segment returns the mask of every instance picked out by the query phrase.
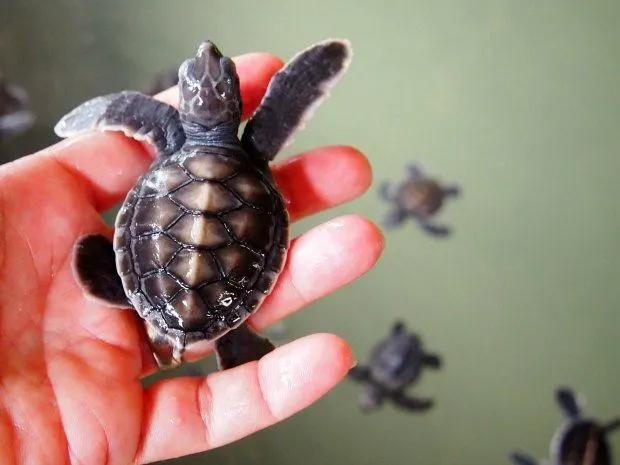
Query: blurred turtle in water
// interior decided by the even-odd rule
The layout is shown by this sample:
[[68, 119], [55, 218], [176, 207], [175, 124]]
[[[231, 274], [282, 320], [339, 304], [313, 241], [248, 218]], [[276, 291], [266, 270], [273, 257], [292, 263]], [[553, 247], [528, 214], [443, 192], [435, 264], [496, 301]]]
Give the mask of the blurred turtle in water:
[[460, 189], [457, 185], [447, 186], [441, 186], [436, 180], [426, 177], [418, 165], [410, 164], [407, 168], [407, 176], [405, 180], [398, 184], [387, 182], [383, 182], [380, 187], [380, 196], [386, 201], [392, 204], [393, 208], [388, 214], [384, 221], [384, 226], [389, 229], [402, 225], [407, 218], [416, 222], [426, 232], [434, 236], [447, 236], [451, 231], [446, 227], [432, 223], [431, 219], [441, 208], [446, 197], [457, 197], [460, 193]]
[[424, 367], [435, 369], [440, 368], [442, 363], [439, 356], [424, 351], [420, 338], [416, 335], [407, 331], [403, 322], [397, 321], [393, 326], [391, 332], [386, 339], [382, 340], [372, 349], [368, 365], [358, 365], [352, 368], [348, 374], [349, 378], [362, 384], [363, 388], [359, 398], [359, 406], [365, 413], [381, 406], [384, 400], [388, 399], [401, 408], [412, 411], [422, 411], [431, 408], [435, 402], [431, 399], [407, 396], [405, 390], [418, 380]]
[[157, 74], [155, 77], [146, 88], [144, 92], [148, 95], [153, 96], [167, 89], [178, 85], [178, 67], [174, 67], [163, 71]]
[[576, 396], [571, 389], [563, 387], [556, 390], [555, 397], [558, 404], [564, 415], [565, 420], [556, 432], [551, 441], [550, 448], [550, 456], [549, 460], [539, 462], [530, 457], [520, 453], [512, 453], [509, 458], [514, 465], [578, 465], [612, 465], [612, 460], [610, 446], [607, 438], [608, 434], [620, 427], [620, 417], [604, 425], [596, 419], [582, 416], [581, 407]]
[[32, 112], [27, 109], [29, 105], [29, 100], [27, 92], [21, 87], [17, 85], [9, 83], [0, 72], [0, 140], [22, 133], [29, 129], [33, 126], [35, 118]]

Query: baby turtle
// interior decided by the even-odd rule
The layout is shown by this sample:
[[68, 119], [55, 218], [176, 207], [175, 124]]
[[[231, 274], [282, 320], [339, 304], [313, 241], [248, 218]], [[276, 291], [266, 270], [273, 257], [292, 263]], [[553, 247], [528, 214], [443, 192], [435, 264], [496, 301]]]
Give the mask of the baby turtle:
[[67, 137], [93, 130], [124, 132], [128, 136], [151, 143], [157, 150], [157, 158], [127, 195], [116, 217], [113, 242], [101, 235], [88, 235], [77, 240], [73, 263], [76, 278], [88, 294], [112, 306], [133, 308], [144, 321], [154, 356], [161, 369], [175, 367], [194, 356], [201, 357], [214, 340], [220, 369], [230, 368], [261, 357], [275, 348], [270, 341], [259, 336], [244, 322], [260, 305], [272, 290], [286, 259], [289, 242], [289, 219], [285, 204], [270, 170], [269, 163], [292, 139], [294, 131], [301, 128], [348, 67], [352, 53], [349, 42], [344, 40], [326, 40], [309, 47], [292, 58], [271, 80], [261, 103], [248, 122], [240, 139], [238, 133], [242, 112], [240, 85], [234, 62], [209, 41], [200, 45], [194, 58], [184, 60], [179, 69], [180, 110], [138, 92], [124, 91], [94, 98], [78, 106], [60, 120], [55, 128], [56, 135]]
[[[579, 404], [574, 393], [569, 388], [558, 388], [555, 394], [556, 400], [565, 417], [565, 421], [556, 432], [550, 444], [550, 460], [542, 462], [551, 465], [612, 465], [612, 460], [610, 446], [607, 439], [608, 434], [620, 426], [620, 417], [604, 425], [595, 419], [583, 417]], [[514, 465], [539, 465], [538, 461], [519, 453], [513, 453], [509, 456]]]
[[434, 403], [432, 399], [420, 398], [407, 396], [404, 391], [418, 379], [423, 367], [437, 369], [441, 367], [441, 360], [439, 356], [424, 352], [420, 338], [416, 335], [407, 332], [403, 322], [398, 321], [393, 325], [390, 336], [381, 341], [373, 348], [368, 366], [357, 365], [347, 373], [350, 378], [363, 384], [363, 389], [359, 398], [359, 405], [362, 411], [368, 412], [381, 406], [385, 399], [390, 399], [398, 406], [407, 410], [418, 411], [426, 410], [432, 407]]
[[393, 208], [388, 214], [384, 222], [384, 226], [390, 229], [400, 225], [408, 218], [415, 220], [425, 232], [435, 236], [447, 236], [450, 232], [447, 227], [433, 224], [430, 220], [441, 208], [446, 197], [457, 197], [460, 193], [460, 188], [456, 186], [442, 187], [436, 180], [426, 177], [418, 165], [410, 164], [407, 168], [407, 178], [397, 186], [385, 180], [380, 187], [380, 196], [386, 201], [392, 204]]
[[19, 135], [32, 127], [35, 120], [33, 113], [28, 110], [29, 102], [29, 98], [27, 92], [21, 87], [17, 85], [8, 83], [4, 77], [0, 73], [0, 140], [10, 136]]

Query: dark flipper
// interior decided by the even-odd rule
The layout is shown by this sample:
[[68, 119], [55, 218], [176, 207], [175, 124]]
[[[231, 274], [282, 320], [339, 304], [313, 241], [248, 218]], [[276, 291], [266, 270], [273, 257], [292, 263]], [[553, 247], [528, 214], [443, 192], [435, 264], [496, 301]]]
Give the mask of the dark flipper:
[[124, 91], [93, 98], [83, 103], [61, 118], [54, 128], [55, 133], [60, 137], [66, 138], [93, 130], [114, 131], [121, 131], [131, 138], [148, 142], [155, 146], [160, 155], [168, 155], [180, 149], [186, 139], [182, 128], [178, 111], [171, 106], [139, 92], [131, 91]]
[[580, 408], [575, 395], [571, 389], [563, 387], [557, 389], [555, 394], [557, 403], [562, 410], [565, 415], [570, 418], [575, 418], [580, 416]]
[[445, 196], [456, 197], [460, 196], [462, 192], [460, 186], [454, 185], [453, 186], [449, 186], [442, 189], [443, 193]]
[[440, 357], [434, 354], [425, 353], [423, 356], [422, 360], [424, 365], [430, 368], [432, 368], [436, 369], [441, 367], [442, 363], [442, 361]]
[[221, 371], [244, 364], [248, 362], [258, 360], [276, 348], [268, 339], [260, 336], [255, 332], [246, 324], [242, 325], [219, 338], [215, 343], [218, 362]]
[[75, 245], [73, 263], [75, 275], [81, 287], [92, 297], [107, 305], [125, 308], [131, 307], [124, 291], [120, 277], [117, 272], [112, 242], [102, 235], [88, 235], [80, 238]]
[[370, 377], [370, 371], [368, 367], [364, 366], [357, 365], [357, 366], [352, 367], [349, 371], [347, 375], [350, 379], [361, 382], [369, 381]]
[[604, 430], [606, 434], [613, 432], [619, 428], [620, 428], [620, 418], [615, 418], [608, 423], [604, 426]]
[[449, 236], [450, 232], [449, 228], [431, 223], [425, 219], [423, 220], [419, 220], [418, 222], [421, 228], [427, 233], [433, 236], [440, 238], [444, 238]]
[[394, 403], [398, 406], [405, 409], [415, 411], [421, 411], [430, 409], [434, 405], [434, 401], [431, 399], [425, 399], [413, 397], [409, 397], [402, 393], [397, 393], [399, 394], [395, 394], [391, 397]]
[[518, 453], [514, 453], [510, 454], [509, 458], [513, 464], [514, 465], [538, 465], [538, 462], [531, 458], [522, 454]]
[[294, 132], [302, 128], [314, 111], [329, 94], [330, 89], [334, 86], [347, 69], [351, 60], [352, 50], [349, 41], [329, 39], [316, 44], [306, 49], [295, 56], [272, 78], [261, 104], [246, 125], [242, 139], [242, 145], [249, 154], [267, 162], [272, 160], [282, 149], [292, 142]]

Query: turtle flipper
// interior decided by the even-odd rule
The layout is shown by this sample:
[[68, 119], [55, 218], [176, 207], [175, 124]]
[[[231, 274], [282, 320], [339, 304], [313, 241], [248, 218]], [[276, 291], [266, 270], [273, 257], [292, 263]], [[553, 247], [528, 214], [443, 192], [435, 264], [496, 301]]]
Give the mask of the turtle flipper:
[[383, 221], [384, 228], [389, 229], [393, 229], [402, 224], [407, 217], [407, 212], [402, 209], [398, 207], [394, 207], [391, 211], [388, 212]]
[[180, 120], [178, 111], [173, 107], [142, 93], [134, 91], [123, 91], [93, 98], [81, 104], [62, 117], [53, 129], [59, 137], [66, 138], [93, 130], [114, 131], [121, 131], [131, 138], [148, 142], [155, 146], [160, 155], [166, 155], [171, 154], [180, 149], [186, 139]]
[[424, 231], [430, 235], [440, 238], [446, 237], [450, 235], [450, 229], [444, 226], [434, 224], [425, 219], [419, 219], [418, 223], [422, 229]]
[[434, 405], [434, 401], [431, 399], [412, 397], [407, 396], [403, 393], [397, 393], [391, 396], [393, 402], [398, 406], [404, 409], [415, 411], [422, 411], [430, 409]]
[[124, 308], [132, 308], [123, 289], [121, 279], [116, 270], [115, 257], [112, 242], [102, 235], [95, 234], [83, 236], [77, 241], [74, 251], [73, 266], [75, 277], [82, 288], [89, 296], [106, 305]]
[[580, 408], [576, 396], [572, 390], [566, 387], [562, 387], [557, 389], [555, 395], [556, 401], [565, 415], [570, 418], [576, 418], [580, 416]]
[[370, 377], [370, 371], [368, 367], [364, 366], [357, 365], [357, 366], [352, 367], [349, 371], [347, 375], [350, 379], [361, 382], [369, 381]]
[[531, 458], [520, 453], [512, 453], [509, 457], [510, 461], [515, 465], [538, 465], [538, 462]]
[[241, 141], [246, 152], [266, 162], [271, 161], [282, 149], [292, 142], [294, 132], [302, 128], [312, 115], [314, 111], [329, 94], [330, 90], [347, 70], [351, 60], [352, 50], [349, 41], [330, 39], [318, 43], [304, 50], [291, 59], [271, 80], [261, 104], [247, 123]]
[[442, 362], [441, 358], [437, 355], [428, 353], [424, 353], [422, 357], [422, 361], [424, 365], [430, 368], [437, 369], [441, 367], [442, 363]]
[[220, 370], [230, 369], [248, 362], [258, 360], [275, 349], [274, 345], [269, 339], [262, 337], [255, 332], [246, 324], [243, 324], [216, 340], [215, 347]]

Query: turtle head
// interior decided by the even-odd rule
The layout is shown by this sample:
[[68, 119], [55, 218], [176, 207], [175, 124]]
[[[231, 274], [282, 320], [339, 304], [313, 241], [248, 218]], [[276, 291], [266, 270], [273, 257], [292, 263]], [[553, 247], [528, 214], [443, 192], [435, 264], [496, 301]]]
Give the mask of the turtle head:
[[208, 40], [199, 46], [195, 57], [185, 60], [179, 68], [179, 89], [180, 93], [179, 112], [183, 121], [200, 125], [208, 130], [215, 128], [221, 125], [232, 125], [236, 129], [240, 123], [242, 107], [239, 80], [234, 62], [229, 57], [224, 57], [215, 45]]

